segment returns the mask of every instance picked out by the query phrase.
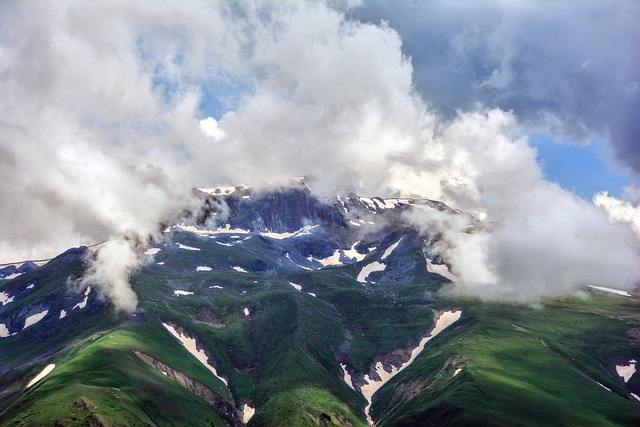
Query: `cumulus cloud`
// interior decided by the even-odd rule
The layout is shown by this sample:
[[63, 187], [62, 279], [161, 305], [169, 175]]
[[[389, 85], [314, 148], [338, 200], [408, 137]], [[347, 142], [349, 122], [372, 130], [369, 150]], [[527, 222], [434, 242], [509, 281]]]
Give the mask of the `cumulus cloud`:
[[389, 158], [407, 151], [419, 138], [423, 119], [421, 100], [413, 91], [411, 65], [400, 51], [401, 41], [396, 32], [387, 26], [370, 25], [346, 20], [343, 14], [330, 9], [319, 3], [307, 3], [283, 10], [277, 7], [269, 19], [249, 21], [256, 35], [253, 55], [247, 59], [253, 72], [260, 77], [259, 83], [237, 108], [219, 118], [219, 125], [226, 134], [224, 143], [199, 147], [198, 158], [218, 157], [220, 172], [232, 182], [254, 182], [264, 179], [277, 179], [286, 171], [291, 176], [315, 175], [318, 179], [316, 190], [330, 192], [345, 182], [353, 183], [361, 191], [375, 192], [382, 183]]
[[629, 223], [638, 237], [640, 238], [640, 206], [634, 205], [630, 202], [625, 200], [610, 196], [609, 196], [607, 192], [602, 192], [595, 195], [593, 200], [596, 205], [605, 209], [612, 221]]
[[[90, 277], [104, 284], [103, 292], [124, 308], [131, 309], [118, 295], [130, 295], [125, 284], [138, 259], [138, 247], [124, 248], [134, 240], [147, 241], [161, 225], [190, 203], [190, 188], [224, 182], [253, 182], [309, 173], [319, 177], [319, 187], [328, 189], [349, 180], [372, 191], [381, 181], [368, 178], [386, 170], [386, 158], [403, 150], [420, 131], [420, 100], [412, 91], [411, 65], [401, 52], [399, 36], [389, 27], [347, 21], [342, 13], [321, 2], [264, 2], [251, 3], [169, 2], [160, 3], [94, 2], [89, 6], [73, 2], [43, 3], [2, 2], [0, 50], [3, 59], [0, 80], [2, 94], [0, 133], [0, 221], [0, 257], [5, 260], [50, 257], [68, 247], [110, 239], [111, 243], [97, 251]], [[229, 81], [245, 81], [241, 93], [233, 95], [237, 105], [220, 118], [205, 118], [200, 109], [207, 90], [223, 94]], [[114, 255], [119, 250], [128, 255], [124, 259]]]
[[[325, 194], [351, 184], [361, 193], [417, 195], [438, 199], [485, 219], [493, 231], [469, 233], [462, 217], [411, 218], [431, 235], [441, 235], [435, 250], [462, 279], [459, 286], [466, 292], [515, 299], [569, 290], [593, 279], [628, 288], [637, 270], [637, 242], [623, 236], [626, 224], [610, 222], [602, 210], [544, 180], [516, 116], [501, 109], [481, 109], [454, 90], [451, 98], [464, 110], [443, 117], [427, 107], [427, 102], [442, 102], [428, 87], [439, 87], [444, 80], [423, 81], [424, 66], [415, 55], [420, 93], [416, 90], [412, 60], [403, 53], [403, 41], [391, 22], [367, 23], [344, 15], [355, 3], [332, 9], [333, 2], [181, 2], [141, 3], [97, 1], [88, 6], [73, 2], [37, 3], [7, 1], [0, 4], [0, 91], [4, 94], [0, 109], [0, 258], [9, 259], [50, 256], [71, 246], [110, 239], [95, 255], [87, 279], [102, 284], [102, 292], [124, 310], [135, 308], [135, 297], [128, 285], [128, 277], [141, 261], [140, 253], [162, 224], [197, 202], [190, 198], [191, 187], [281, 180], [293, 176], [314, 175], [314, 189]], [[475, 63], [469, 43], [490, 33], [493, 64], [473, 80], [473, 91], [501, 94], [494, 99], [516, 99], [521, 72], [517, 58], [527, 58], [520, 46], [503, 45], [518, 25], [504, 25], [501, 33], [482, 27], [479, 38], [467, 33], [449, 39], [464, 64]], [[554, 105], [557, 87], [530, 86], [527, 90]], [[550, 107], [543, 109], [565, 127], [573, 117]], [[203, 113], [214, 100], [221, 114]], [[527, 123], [529, 115], [513, 109]]]
[[[415, 212], [407, 216], [408, 220], [422, 229], [426, 235], [437, 237], [433, 243], [433, 254], [449, 264], [452, 272], [460, 279], [455, 285], [456, 292], [494, 299], [525, 301], [566, 294], [588, 284], [602, 284], [629, 290], [640, 282], [640, 242], [627, 223], [610, 222], [607, 213], [595, 205], [545, 180], [536, 161], [536, 152], [519, 133], [514, 115], [498, 110], [489, 110], [483, 113], [461, 113], [424, 147], [424, 152], [418, 159], [432, 166], [422, 168], [420, 174], [425, 186], [424, 193], [430, 188], [433, 196], [485, 218], [485, 225], [480, 227], [466, 215], [452, 215], [430, 210]], [[437, 153], [437, 163], [433, 163], [433, 153]]]
[[[0, 53], [1, 57], [0, 86], [3, 95], [0, 125], [0, 259], [7, 260], [51, 257], [69, 247], [110, 239], [115, 240], [97, 252], [91, 276], [103, 284], [103, 292], [121, 308], [130, 309], [123, 301], [132, 296], [127, 284], [128, 275], [138, 260], [133, 246], [125, 248], [133, 239], [122, 240], [122, 235], [132, 235], [144, 240], [158, 232], [160, 225], [189, 205], [190, 183], [182, 167], [188, 154], [183, 148], [183, 138], [191, 137], [193, 144], [204, 140], [206, 136], [197, 130], [196, 112], [199, 95], [198, 88], [181, 80], [187, 76], [197, 80], [208, 62], [203, 59], [215, 53], [197, 42], [223, 37], [215, 24], [220, 13], [211, 13], [201, 4], [189, 5], [193, 10], [177, 10], [167, 2], [152, 9], [115, 2], [97, 2], [93, 4], [3, 2], [0, 6]], [[176, 66], [178, 52], [188, 58]], [[188, 24], [193, 31], [185, 34], [181, 28]], [[207, 35], [202, 38], [196, 37], [198, 30]]]
[[217, 140], [224, 138], [225, 134], [223, 130], [219, 126], [218, 121], [212, 117], [208, 117], [199, 122], [199, 127], [205, 134], [214, 139]]

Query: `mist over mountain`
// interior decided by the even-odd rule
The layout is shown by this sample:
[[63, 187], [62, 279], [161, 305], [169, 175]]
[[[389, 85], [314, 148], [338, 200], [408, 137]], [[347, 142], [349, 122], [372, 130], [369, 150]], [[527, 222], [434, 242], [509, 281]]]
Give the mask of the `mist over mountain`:
[[[506, 11], [489, 40], [487, 58], [505, 57], [496, 69], [468, 84], [486, 96], [489, 87], [514, 91], [504, 102], [460, 103], [456, 113], [430, 90], [423, 74], [417, 79], [415, 66], [423, 66], [423, 57], [409, 57], [393, 22], [366, 19], [378, 3], [335, 5], [330, 2], [264, 2], [245, 2], [134, 4], [115, 2], [37, 4], [3, 2], [1, 43], [4, 66], [0, 84], [3, 94], [0, 151], [0, 260], [5, 261], [50, 257], [72, 246], [110, 240], [95, 256], [91, 277], [108, 289], [126, 289], [129, 274], [140, 265], [140, 252], [158, 237], [164, 223], [198, 207], [191, 188], [243, 183], [255, 186], [296, 176], [313, 176], [312, 190], [322, 196], [331, 196], [350, 185], [361, 195], [416, 196], [442, 201], [490, 224], [485, 231], [461, 239], [451, 218], [410, 218], [420, 227], [441, 232], [446, 238], [438, 253], [458, 273], [460, 289], [475, 295], [518, 300], [568, 292], [592, 280], [631, 290], [639, 276], [639, 244], [629, 225], [636, 217], [605, 214], [607, 204], [584, 200], [545, 178], [527, 134], [537, 110], [517, 107], [513, 100], [524, 92], [548, 96], [549, 90], [535, 92], [533, 83], [517, 89], [514, 78], [523, 74], [507, 43], [495, 41], [501, 27], [516, 40], [519, 7], [496, 6]], [[550, 100], [539, 112], [549, 112], [567, 135], [578, 110], [558, 110]], [[618, 135], [623, 124], [604, 118], [588, 122], [581, 134], [600, 135], [607, 124]], [[558, 18], [567, 11], [553, 8], [548, 11], [578, 36], [593, 28]], [[630, 85], [628, 103], [637, 98], [624, 67], [615, 83], [617, 90]], [[532, 46], [553, 64], [558, 63], [551, 43]], [[620, 13], [637, 11], [627, 4], [603, 16], [607, 23], [616, 23]], [[131, 310], [136, 304], [132, 294], [125, 294]], [[618, 31], [609, 43], [622, 39]]]

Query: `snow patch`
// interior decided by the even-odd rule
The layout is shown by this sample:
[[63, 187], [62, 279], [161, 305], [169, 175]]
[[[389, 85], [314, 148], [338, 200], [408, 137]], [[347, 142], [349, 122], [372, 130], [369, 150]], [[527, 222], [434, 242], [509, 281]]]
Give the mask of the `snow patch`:
[[59, 319], [61, 319], [65, 317], [66, 317], [67, 313], [64, 309], [62, 310], [61, 311], [59, 317]]
[[463, 369], [464, 368], [459, 367], [461, 368], [457, 368], [454, 373], [452, 377], [452, 378], [458, 375]]
[[212, 268], [207, 266], [197, 266], [196, 269], [196, 271], [212, 271]]
[[194, 293], [189, 291], [179, 290], [175, 290], [173, 291], [176, 296], [180, 296], [193, 295]]
[[158, 262], [157, 265], [161, 265], [161, 266], [165, 264], [165, 262]]
[[362, 283], [366, 283], [369, 275], [373, 272], [384, 271], [386, 267], [386, 264], [378, 262], [379, 261], [375, 261], [362, 268], [362, 269], [358, 275], [357, 281]]
[[215, 375], [219, 379], [227, 386], [228, 386], [227, 380], [220, 376], [217, 372], [216, 368], [209, 364], [208, 358], [203, 349], [198, 349], [197, 346], [196, 340], [185, 334], [180, 333], [173, 327], [163, 322], [163, 326], [175, 337], [179, 340], [182, 344], [192, 355]]
[[1, 302], [3, 306], [13, 302], [15, 297], [11, 297], [5, 292], [0, 292], [0, 304]]
[[623, 378], [626, 384], [635, 373], [636, 371], [636, 360], [632, 359], [633, 360], [630, 360], [628, 365], [616, 365], [616, 371], [619, 376]]
[[353, 244], [349, 250], [347, 250], [343, 251], [344, 255], [353, 260], [354, 258], [356, 262], [358, 262], [364, 259], [366, 255], [365, 254], [361, 254], [354, 248], [361, 242], [359, 241]]
[[630, 393], [630, 395], [636, 399], [636, 400], [640, 402], [640, 396], [637, 395], [633, 393]]
[[27, 384], [26, 388], [30, 388], [45, 377], [54, 369], [56, 365], [54, 364], [49, 364], [35, 377]]
[[181, 224], [176, 227], [184, 231], [190, 232], [202, 236], [208, 236], [214, 238], [218, 234], [227, 234], [231, 233], [236, 234], [249, 234], [251, 230], [237, 229], [232, 229], [229, 223], [223, 227], [219, 227], [214, 230], [204, 229], [200, 229], [190, 225]]
[[381, 260], [385, 260], [398, 246], [402, 240], [402, 238], [388, 248], [387, 249], [384, 253], [381, 258]]
[[159, 248], [151, 248], [144, 252], [145, 255], [154, 255], [161, 251], [161, 249]]
[[346, 384], [352, 389], [355, 391], [355, 388], [354, 388], [351, 376], [347, 370], [346, 367], [346, 365], [342, 363], [340, 363], [340, 365], [343, 371], [343, 379]]
[[232, 234], [249, 234], [250, 230], [246, 229], [236, 228], [231, 228], [230, 224], [227, 224], [223, 227], [218, 227], [215, 231], [214, 229], [213, 233], [218, 234], [224, 233], [227, 234], [227, 233]]
[[293, 282], [289, 282], [290, 285], [297, 290], [300, 291], [302, 290], [302, 286], [294, 283]]
[[260, 234], [267, 237], [280, 240], [285, 239], [292, 237], [297, 237], [311, 234], [311, 230], [312, 230], [318, 227], [318, 224], [313, 226], [306, 226], [294, 232], [288, 232], [278, 233], [266, 231], [267, 232], [261, 232]]
[[309, 295], [313, 297], [317, 297], [318, 296], [314, 293], [308, 292]]
[[351, 225], [359, 227], [362, 225], [352, 220], [351, 220], [349, 221]]
[[212, 285], [214, 286], [209, 286], [210, 289], [223, 289], [223, 287], [218, 285]]
[[[241, 190], [249, 188], [248, 186], [244, 185], [235, 185], [233, 186], [221, 186], [209, 188], [197, 188], [201, 191], [211, 195], [228, 195], [233, 193], [239, 189]], [[212, 123], [211, 121], [208, 123]]]
[[32, 289], [36, 286], [33, 284], [34, 283], [30, 284], [25, 288], [29, 290], [30, 289]]
[[333, 265], [343, 265], [340, 261], [340, 249], [336, 249], [333, 255], [329, 256], [325, 258], [315, 260], [317, 261], [324, 266]]
[[631, 297], [631, 296], [628, 292], [621, 290], [614, 289], [606, 287], [598, 286], [588, 285], [589, 287], [597, 290], [622, 296]]
[[200, 249], [181, 244], [182, 243], [178, 243], [178, 248], [181, 249], [195, 251], [200, 251]]
[[371, 198], [363, 197], [359, 197], [359, 200], [363, 203], [364, 203], [367, 208], [372, 212], [376, 212], [376, 206], [373, 202]]
[[372, 404], [372, 398], [376, 391], [392, 378], [412, 363], [415, 359], [423, 350], [426, 344], [446, 328], [460, 319], [463, 312], [459, 311], [451, 311], [443, 312], [436, 321], [434, 328], [429, 335], [421, 339], [419, 345], [412, 350], [410, 359], [399, 367], [392, 366], [391, 372], [387, 372], [380, 361], [376, 362], [375, 369], [381, 380], [373, 380], [367, 373], [364, 377], [365, 383], [361, 388], [361, 393], [369, 403], [365, 409], [365, 414], [370, 425], [374, 424], [369, 412]]
[[249, 316], [250, 314], [250, 312], [248, 308], [246, 306], [243, 310], [244, 316]]
[[241, 267], [237, 266], [232, 266], [231, 268], [236, 271], [244, 273], [248, 273], [248, 271], [247, 271]]
[[398, 199], [384, 199], [384, 205], [386, 209], [393, 209], [397, 206], [402, 204], [401, 203]]
[[26, 318], [25, 323], [25, 324], [22, 330], [26, 329], [26, 328], [35, 324], [40, 321], [47, 315], [49, 310], [45, 310], [30, 316]]
[[88, 300], [88, 296], [91, 290], [91, 288], [92, 287], [88, 286], [84, 293], [85, 297], [83, 301], [79, 303], [78, 303], [71, 309], [73, 310], [76, 308], [83, 309], [87, 304]]
[[312, 269], [308, 267], [301, 265], [292, 260], [290, 256], [290, 253], [286, 253], [285, 256], [290, 262], [301, 268], [305, 270], [307, 270], [311, 271]]
[[610, 389], [599, 382], [596, 383], [601, 386], [603, 388], [609, 391], [610, 393], [611, 391], [611, 389]]
[[0, 324], [0, 338], [5, 338], [10, 336], [11, 335], [8, 329], [5, 324], [1, 323]]
[[249, 421], [255, 413], [255, 408], [246, 403], [243, 405], [242, 412], [242, 420], [245, 424], [249, 422]]
[[426, 259], [427, 267], [427, 272], [438, 274], [443, 277], [455, 283], [459, 278], [450, 272], [448, 266], [444, 264], [433, 264], [430, 259]]

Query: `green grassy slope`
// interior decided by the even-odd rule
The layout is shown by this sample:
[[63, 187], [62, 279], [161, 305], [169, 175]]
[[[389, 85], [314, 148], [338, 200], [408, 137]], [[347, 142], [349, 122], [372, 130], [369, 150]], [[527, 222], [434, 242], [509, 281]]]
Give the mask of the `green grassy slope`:
[[640, 404], [629, 394], [640, 389], [637, 376], [625, 385], [615, 371], [615, 363], [624, 363], [640, 353], [640, 346], [625, 334], [640, 318], [640, 302], [627, 298], [593, 295], [587, 299], [569, 299], [548, 302], [538, 308], [454, 301], [465, 311], [464, 318], [454, 328], [436, 339], [414, 363], [379, 391], [374, 400], [373, 414], [379, 426], [442, 425], [511, 425], [534, 426], [562, 425], [627, 426], [640, 424]]
[[218, 395], [220, 407], [232, 412], [231, 399], [224, 385], [182, 347], [174, 344], [175, 339], [157, 322], [150, 320], [93, 336], [51, 360], [57, 367], [43, 380], [24, 392], [21, 398], [4, 411], [0, 417], [0, 425], [52, 425], [57, 422], [61, 425], [96, 425], [100, 422], [106, 425], [183, 425], [220, 426], [224, 425], [208, 403], [175, 381], [142, 361], [133, 350], [138, 350], [153, 357], [201, 383]]
[[[93, 299], [84, 311], [74, 311], [67, 319], [47, 318], [37, 327], [0, 341], [0, 366], [7, 369], [0, 377], [0, 425], [174, 425], [205, 426], [240, 425], [240, 409], [247, 402], [257, 409], [248, 426], [366, 426], [364, 398], [345, 384], [339, 361], [346, 364], [354, 377], [367, 374], [377, 356], [412, 347], [432, 328], [434, 310], [456, 308], [464, 311], [461, 319], [434, 339], [416, 361], [376, 393], [372, 412], [378, 426], [473, 425], [584, 425], [625, 426], [640, 425], [640, 405], [629, 393], [640, 394], [640, 374], [623, 384], [614, 367], [640, 355], [640, 344], [626, 332], [640, 324], [640, 300], [595, 294], [587, 298], [548, 301], [538, 307], [482, 303], [476, 301], [435, 298], [442, 280], [426, 273], [419, 246], [406, 246], [387, 260], [388, 269], [374, 277], [380, 282], [361, 284], [354, 279], [371, 258], [355, 264], [308, 271], [284, 259], [285, 243], [257, 237], [229, 248], [210, 239], [178, 232], [175, 240], [202, 250], [188, 251], [166, 244], [155, 260], [130, 278], [141, 303], [135, 316], [118, 314]], [[11, 304], [35, 305], [64, 298], [75, 301], [79, 296], [58, 286], [80, 266], [69, 265], [68, 270], [53, 271], [36, 291]], [[219, 373], [228, 381], [228, 387], [203, 366], [161, 324], [166, 322], [195, 338]], [[199, 395], [157, 368], [163, 365], [198, 384]], [[44, 380], [28, 390], [22, 388], [49, 362], [57, 366]], [[231, 266], [244, 266], [252, 273], [233, 272]], [[17, 289], [27, 283], [12, 281], [7, 286]], [[192, 295], [174, 295], [175, 290], [190, 291]], [[212, 267], [212, 271], [195, 271], [201, 265]], [[385, 281], [383, 277], [401, 277], [399, 282]], [[290, 285], [290, 281], [303, 287], [299, 292]], [[153, 367], [144, 356], [156, 361]]]

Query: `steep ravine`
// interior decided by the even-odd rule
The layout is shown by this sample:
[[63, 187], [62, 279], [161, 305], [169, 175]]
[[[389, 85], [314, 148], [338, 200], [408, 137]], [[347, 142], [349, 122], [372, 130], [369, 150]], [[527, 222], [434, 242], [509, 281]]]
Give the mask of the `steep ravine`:
[[[390, 354], [391, 359], [383, 357], [377, 357], [374, 365], [372, 366], [369, 374], [365, 374], [362, 382], [359, 386], [360, 392], [369, 403], [365, 408], [365, 412], [369, 425], [374, 426], [374, 420], [371, 418], [370, 411], [374, 394], [385, 384], [400, 372], [413, 363], [416, 358], [424, 349], [427, 343], [445, 329], [460, 319], [462, 312], [458, 310], [442, 312], [436, 319], [434, 327], [430, 333], [421, 339], [418, 345], [410, 351], [410, 355], [407, 360], [403, 356], [406, 352], [399, 351], [395, 351]], [[352, 388], [351, 381], [347, 381], [347, 375], [345, 375], [345, 381]]]
[[213, 407], [215, 412], [227, 426], [241, 426], [245, 424], [239, 419], [238, 413], [235, 409], [228, 406], [211, 390], [201, 383], [190, 378], [183, 373], [178, 371], [148, 355], [139, 351], [135, 351], [136, 355], [142, 360], [149, 365], [161, 372], [168, 377], [176, 381], [184, 387], [207, 402]]

